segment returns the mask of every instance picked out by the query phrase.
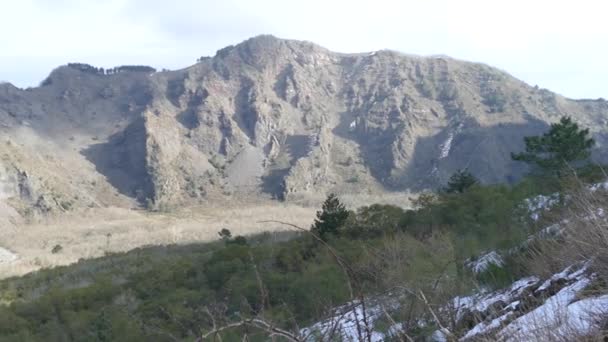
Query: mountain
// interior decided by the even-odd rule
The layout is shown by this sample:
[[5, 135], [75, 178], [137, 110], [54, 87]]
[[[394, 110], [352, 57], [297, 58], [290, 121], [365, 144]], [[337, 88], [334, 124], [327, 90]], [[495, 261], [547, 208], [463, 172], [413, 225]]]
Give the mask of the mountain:
[[71, 64], [55, 69], [39, 87], [22, 90], [8, 84], [0, 84], [0, 131], [4, 140], [0, 145], [0, 197], [23, 214], [69, 210], [76, 207], [117, 205], [122, 206], [144, 205], [159, 209], [227, 197], [232, 198], [302, 200], [322, 197], [327, 192], [371, 194], [439, 187], [455, 170], [466, 167], [484, 183], [515, 181], [526, 169], [509, 159], [509, 153], [523, 149], [523, 136], [539, 134], [563, 115], [570, 115], [580, 124], [591, 129], [600, 147], [605, 144], [608, 104], [605, 100], [571, 100], [544, 89], [532, 87], [502, 71], [483, 64], [460, 61], [447, 57], [418, 57], [387, 50], [357, 54], [336, 53], [308, 42], [278, 39], [272, 36], [259, 36], [218, 51], [214, 57], [203, 57], [190, 67], [175, 71], [156, 71], [147, 67], [123, 67], [106, 72], [83, 64]]

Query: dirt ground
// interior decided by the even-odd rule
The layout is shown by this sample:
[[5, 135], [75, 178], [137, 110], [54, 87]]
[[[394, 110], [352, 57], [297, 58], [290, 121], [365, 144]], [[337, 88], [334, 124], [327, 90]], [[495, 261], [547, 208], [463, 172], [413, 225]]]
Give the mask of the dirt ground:
[[43, 268], [71, 264], [82, 258], [91, 258], [103, 256], [106, 252], [121, 252], [148, 245], [183, 244], [208, 241], [219, 238], [217, 232], [224, 228], [229, 228], [234, 235], [245, 235], [262, 232], [293, 229], [280, 224], [259, 222], [266, 220], [280, 220], [308, 228], [313, 221], [316, 209], [274, 202], [243, 206], [236, 208], [202, 207], [189, 208], [169, 214], [148, 212], [121, 208], [98, 208], [47, 219], [43, 222], [32, 224], [21, 224], [16, 227], [0, 227], [0, 246], [7, 257], [0, 261], [0, 278], [21, 275]]

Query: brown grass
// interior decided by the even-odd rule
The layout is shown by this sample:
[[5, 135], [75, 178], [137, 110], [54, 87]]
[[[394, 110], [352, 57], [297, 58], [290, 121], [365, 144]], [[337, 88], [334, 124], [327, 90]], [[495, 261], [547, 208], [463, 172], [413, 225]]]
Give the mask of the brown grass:
[[[227, 208], [212, 206], [187, 208], [173, 213], [152, 213], [119, 208], [90, 209], [45, 219], [45, 221], [35, 224], [23, 224], [16, 227], [3, 229], [0, 239], [0, 245], [19, 255], [19, 260], [9, 263], [0, 263], [0, 278], [23, 274], [43, 268], [71, 264], [82, 258], [100, 257], [107, 253], [127, 251], [138, 247], [152, 245], [183, 244], [210, 241], [218, 238], [217, 232], [223, 228], [229, 228], [234, 235], [247, 235], [268, 231], [276, 231], [290, 229], [284, 225], [258, 222], [265, 220], [285, 221], [307, 227], [312, 223], [316, 209], [293, 205], [267, 202], [254, 205], [244, 205]], [[56, 245], [61, 245], [62, 250], [56, 254], [51, 252]]]

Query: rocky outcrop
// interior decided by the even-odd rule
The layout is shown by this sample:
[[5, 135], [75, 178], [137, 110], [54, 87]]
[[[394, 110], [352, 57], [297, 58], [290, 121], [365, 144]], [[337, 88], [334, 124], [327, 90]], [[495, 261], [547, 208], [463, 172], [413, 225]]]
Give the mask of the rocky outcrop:
[[[453, 298], [448, 304], [436, 309], [434, 313], [411, 322], [392, 322], [387, 328], [384, 316], [389, 312], [398, 312], [405, 309], [403, 300], [398, 292], [367, 298], [364, 304], [359, 301], [352, 301], [334, 309], [329, 317], [301, 330], [301, 334], [311, 341], [318, 340], [318, 336], [338, 336], [344, 340], [360, 340], [361, 331], [373, 341], [400, 340], [400, 337], [409, 336], [427, 341], [574, 341], [597, 335], [605, 326], [605, 318], [608, 313], [608, 295], [600, 295], [589, 289], [600, 282], [587, 263], [570, 266], [545, 280], [532, 276], [520, 279], [503, 289], [485, 292], [481, 290], [470, 296]], [[437, 319], [441, 321], [442, 328], [429, 334], [428, 327], [437, 326]]]
[[[526, 170], [511, 161], [509, 152], [521, 150], [523, 136], [537, 134], [562, 115], [571, 115], [584, 126], [591, 128], [600, 144], [605, 144], [604, 118], [608, 111], [608, 103], [601, 100], [570, 100], [548, 91], [529, 86], [505, 73], [482, 64], [464, 62], [446, 57], [420, 57], [385, 51], [361, 54], [334, 53], [311, 43], [260, 36], [221, 50], [212, 58], [204, 58], [191, 67], [179, 71], [145, 72], [127, 71], [110, 75], [86, 72], [66, 65], [55, 70], [41, 87], [25, 90], [0, 84], [0, 129], [19, 140], [17, 132], [27, 126], [37, 138], [50, 140], [62, 151], [55, 156], [64, 163], [83, 163], [84, 178], [96, 178], [105, 190], [91, 192], [92, 196], [105, 203], [128, 199], [157, 208], [209, 200], [216, 196], [265, 197], [291, 200], [322, 196], [329, 191], [344, 193], [377, 193], [438, 187], [457, 169], [467, 167], [484, 182], [514, 181]], [[24, 170], [33, 175], [37, 170]]]
[[455, 331], [459, 333], [460, 341], [497, 340], [501, 341], [542, 340], [576, 340], [598, 332], [602, 328], [603, 318], [608, 312], [608, 296], [585, 295], [584, 290], [590, 287], [596, 280], [596, 276], [589, 268], [588, 263], [583, 265], [573, 265], [543, 281], [535, 277], [524, 278], [513, 283], [510, 288], [491, 293], [455, 298], [452, 305], [455, 312]]

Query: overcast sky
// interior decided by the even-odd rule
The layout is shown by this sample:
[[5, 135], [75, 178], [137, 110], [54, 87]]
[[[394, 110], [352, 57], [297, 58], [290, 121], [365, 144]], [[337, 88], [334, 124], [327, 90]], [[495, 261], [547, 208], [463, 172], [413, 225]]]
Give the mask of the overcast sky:
[[608, 97], [608, 87], [604, 84], [608, 77], [608, 27], [606, 18], [608, 6], [601, 0], [410, 0], [170, 0], [1, 0], [0, 14], [0, 81], [7, 81], [22, 87], [38, 85], [55, 66], [72, 62], [84, 62], [104, 67], [126, 64], [145, 64], [160, 68], [177, 69], [193, 64], [198, 57], [212, 54], [226, 45], [235, 44], [252, 36], [268, 33], [279, 37], [312, 41], [338, 52], [363, 52], [387, 48], [413, 54], [444, 54], [461, 59], [484, 62], [500, 68], [533, 85], [544, 87], [573, 98]]

